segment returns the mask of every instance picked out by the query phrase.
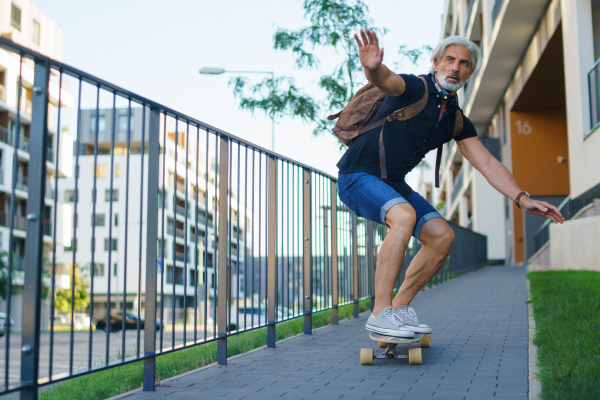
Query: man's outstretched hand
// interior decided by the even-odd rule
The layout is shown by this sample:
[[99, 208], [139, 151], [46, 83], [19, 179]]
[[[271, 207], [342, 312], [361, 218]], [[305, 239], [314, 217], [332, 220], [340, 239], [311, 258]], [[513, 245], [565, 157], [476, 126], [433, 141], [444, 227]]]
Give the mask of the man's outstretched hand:
[[534, 215], [544, 216], [545, 217], [556, 223], [563, 223], [565, 219], [556, 207], [544, 201], [540, 201], [529, 198], [530, 197], [523, 196], [520, 200], [521, 207], [527, 212]]
[[369, 69], [374, 69], [379, 67], [383, 61], [384, 49], [380, 49], [377, 37], [375, 33], [366, 29], [364, 30], [360, 29], [361, 38], [360, 39], [356, 33], [354, 36], [358, 45], [360, 61], [364, 68]]

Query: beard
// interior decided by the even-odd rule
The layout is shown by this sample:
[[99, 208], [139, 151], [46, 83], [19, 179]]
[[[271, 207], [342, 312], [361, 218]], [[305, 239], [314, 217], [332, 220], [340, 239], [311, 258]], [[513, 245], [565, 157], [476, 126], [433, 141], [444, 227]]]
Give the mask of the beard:
[[[463, 87], [466, 83], [468, 79], [463, 80], [458, 73], [449, 72], [448, 74], [438, 74], [439, 83], [442, 88], [450, 92], [456, 91]], [[452, 77], [458, 78], [458, 82], [455, 83], [446, 79], [452, 76]]]

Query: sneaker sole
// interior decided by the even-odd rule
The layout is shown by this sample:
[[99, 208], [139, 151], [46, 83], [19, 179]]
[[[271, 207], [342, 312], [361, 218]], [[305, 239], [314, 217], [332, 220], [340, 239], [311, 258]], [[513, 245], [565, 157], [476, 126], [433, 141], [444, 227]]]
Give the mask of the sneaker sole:
[[428, 334], [432, 333], [432, 329], [430, 328], [423, 328], [415, 327], [408, 325], [404, 325], [405, 327], [415, 333], [422, 334]]
[[368, 324], [366, 324], [366, 330], [367, 330], [384, 335], [399, 337], [408, 338], [414, 338], [415, 336], [414, 332], [410, 330], [402, 331], [390, 329], [383, 328], [375, 326]]

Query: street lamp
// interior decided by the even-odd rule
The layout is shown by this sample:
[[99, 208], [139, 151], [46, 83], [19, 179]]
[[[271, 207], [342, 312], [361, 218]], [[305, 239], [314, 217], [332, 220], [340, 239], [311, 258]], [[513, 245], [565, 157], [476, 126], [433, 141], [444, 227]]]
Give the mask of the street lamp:
[[[274, 71], [228, 71], [223, 68], [209, 67], [202, 67], [199, 71], [200, 74], [215, 75], [219, 75], [225, 73], [233, 73], [246, 74], [250, 73], [267, 74], [271, 74], [271, 80], [272, 86], [271, 91], [273, 91], [274, 81]], [[271, 144], [271, 149], [274, 153], [275, 149], [275, 133], [274, 135], [275, 128], [274, 119], [275, 118], [271, 117], [272, 121]]]

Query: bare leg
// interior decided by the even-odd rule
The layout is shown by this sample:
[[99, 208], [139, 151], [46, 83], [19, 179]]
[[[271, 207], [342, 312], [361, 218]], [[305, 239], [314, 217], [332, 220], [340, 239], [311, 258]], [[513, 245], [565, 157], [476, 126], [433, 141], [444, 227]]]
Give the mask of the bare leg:
[[373, 315], [377, 316], [382, 309], [392, 305], [392, 297], [394, 284], [399, 275], [404, 255], [415, 225], [415, 210], [407, 203], [402, 203], [394, 206], [390, 209], [386, 215], [386, 223], [390, 229], [383, 242], [378, 255], [375, 279], [375, 303], [373, 311]]
[[407, 269], [404, 281], [393, 301], [394, 310], [406, 305], [409, 305], [418, 292], [432, 279], [442, 266], [446, 259], [454, 240], [454, 234], [452, 230], [444, 220], [440, 218], [435, 218], [426, 222], [421, 230], [420, 239], [423, 244], [423, 246], [411, 263]]

